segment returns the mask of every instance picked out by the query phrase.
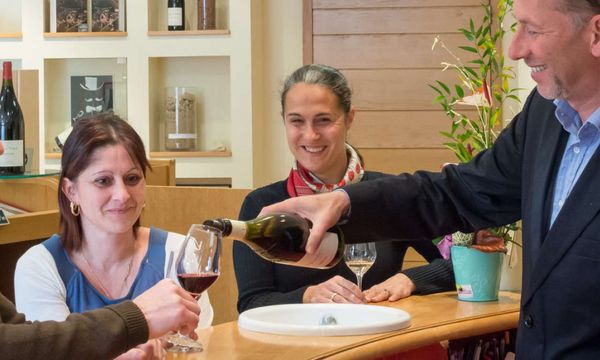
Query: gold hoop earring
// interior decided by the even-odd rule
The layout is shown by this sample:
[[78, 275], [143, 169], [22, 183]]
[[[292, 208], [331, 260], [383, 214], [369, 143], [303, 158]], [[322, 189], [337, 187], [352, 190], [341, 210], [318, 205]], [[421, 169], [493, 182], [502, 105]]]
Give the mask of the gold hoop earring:
[[70, 208], [72, 215], [76, 217], [79, 216], [80, 212], [80, 206], [71, 201], [70, 204]]

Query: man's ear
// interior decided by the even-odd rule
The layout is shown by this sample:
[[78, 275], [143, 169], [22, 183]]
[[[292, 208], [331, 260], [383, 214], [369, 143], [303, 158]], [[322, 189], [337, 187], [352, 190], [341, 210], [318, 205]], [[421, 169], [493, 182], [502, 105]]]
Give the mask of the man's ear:
[[590, 46], [592, 55], [600, 59], [600, 14], [599, 14], [592, 17], [590, 21], [591, 30], [592, 34], [592, 40]]

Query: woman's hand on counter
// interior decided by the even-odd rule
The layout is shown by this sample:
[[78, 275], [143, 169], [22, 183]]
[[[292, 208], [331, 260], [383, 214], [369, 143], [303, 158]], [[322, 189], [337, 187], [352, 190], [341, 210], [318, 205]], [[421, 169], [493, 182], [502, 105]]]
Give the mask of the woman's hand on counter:
[[412, 280], [402, 273], [398, 273], [384, 281], [364, 291], [365, 298], [369, 302], [394, 301], [410, 296], [416, 289], [416, 287]]
[[305, 291], [303, 297], [303, 303], [364, 303], [366, 300], [363, 294], [359, 289], [357, 285], [338, 275], [324, 282], [317, 285], [309, 286]]

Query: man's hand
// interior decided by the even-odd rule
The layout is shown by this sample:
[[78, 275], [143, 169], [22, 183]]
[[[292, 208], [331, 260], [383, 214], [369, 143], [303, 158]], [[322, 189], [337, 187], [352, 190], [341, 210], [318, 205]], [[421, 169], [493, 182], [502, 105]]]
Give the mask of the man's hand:
[[181, 333], [195, 337], [194, 331], [198, 325], [200, 308], [197, 302], [189, 293], [179, 286], [172, 279], [164, 279], [132, 301], [142, 310], [148, 324], [149, 332], [149, 338], [155, 338], [161, 336], [170, 331], [180, 331]]
[[341, 216], [347, 213], [350, 206], [350, 201], [347, 194], [342, 191], [334, 191], [329, 193], [291, 198], [281, 202], [263, 208], [259, 216], [274, 213], [295, 213], [311, 221], [312, 227], [310, 235], [307, 242], [306, 253], [313, 253], [317, 250], [326, 231], [337, 223]]

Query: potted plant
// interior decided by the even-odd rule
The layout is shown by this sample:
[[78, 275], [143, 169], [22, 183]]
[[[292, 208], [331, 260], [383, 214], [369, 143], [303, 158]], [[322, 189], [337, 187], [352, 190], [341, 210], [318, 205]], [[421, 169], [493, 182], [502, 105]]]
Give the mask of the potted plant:
[[[461, 52], [472, 59], [464, 62], [437, 36], [432, 47], [440, 46], [455, 60], [451, 63], [443, 62], [443, 71], [455, 71], [458, 83], [450, 86], [440, 80], [434, 85], [428, 85], [438, 94], [434, 101], [440, 104], [452, 122], [450, 131], [440, 132], [448, 140], [443, 144], [454, 152], [459, 162], [468, 162], [478, 153], [492, 146], [502, 128], [502, 111], [504, 103], [511, 100], [518, 104], [520, 100], [517, 94], [518, 89], [509, 87], [509, 80], [515, 77], [512, 67], [505, 64], [501, 46], [502, 39], [506, 32], [504, 21], [505, 17], [512, 9], [513, 0], [498, 0], [495, 7], [490, 0], [483, 4], [484, 14], [481, 24], [476, 25], [474, 20], [470, 19], [468, 28], [459, 29], [467, 41], [467, 45], [459, 46]], [[444, 237], [443, 242], [452, 245], [451, 251], [459, 299], [473, 301], [488, 301], [497, 299], [503, 255], [507, 252], [507, 244], [514, 243], [513, 234], [517, 227], [516, 223], [495, 228], [483, 229], [473, 234], [457, 233]], [[488, 278], [482, 275], [492, 271]], [[514, 23], [508, 31], [514, 31]]]

